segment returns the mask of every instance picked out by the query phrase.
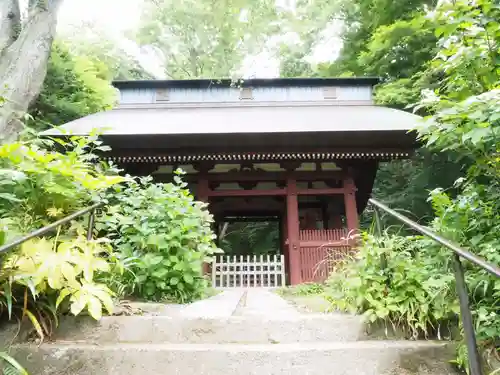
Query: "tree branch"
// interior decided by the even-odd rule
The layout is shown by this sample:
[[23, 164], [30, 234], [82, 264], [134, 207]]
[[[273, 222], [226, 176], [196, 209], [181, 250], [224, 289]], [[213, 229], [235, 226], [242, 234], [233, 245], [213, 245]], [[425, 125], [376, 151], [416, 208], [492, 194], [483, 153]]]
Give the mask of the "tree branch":
[[16, 40], [19, 34], [21, 27], [20, 10], [18, 0], [0, 0], [0, 54]]

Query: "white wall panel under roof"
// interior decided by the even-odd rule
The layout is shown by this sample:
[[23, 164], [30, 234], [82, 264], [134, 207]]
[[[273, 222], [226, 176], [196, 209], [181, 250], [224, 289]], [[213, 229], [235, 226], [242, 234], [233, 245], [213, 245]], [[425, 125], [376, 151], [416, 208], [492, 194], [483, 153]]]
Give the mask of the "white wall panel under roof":
[[[364, 86], [326, 86], [333, 88], [337, 97], [333, 99], [325, 99], [324, 94], [324, 87], [257, 87], [252, 89], [253, 99], [243, 101], [264, 102], [305, 101], [371, 101], [372, 88], [368, 85]], [[220, 87], [215, 86], [208, 88], [167, 88], [168, 96], [168, 101], [161, 101], [162, 104], [167, 103], [209, 103], [240, 102], [240, 89], [236, 88]], [[121, 88], [120, 104], [155, 104], [158, 90], [153, 88]]]
[[155, 90], [151, 89], [143, 88], [137, 88], [133, 89], [123, 89], [119, 90], [120, 92], [120, 104], [146, 104], [155, 102]]

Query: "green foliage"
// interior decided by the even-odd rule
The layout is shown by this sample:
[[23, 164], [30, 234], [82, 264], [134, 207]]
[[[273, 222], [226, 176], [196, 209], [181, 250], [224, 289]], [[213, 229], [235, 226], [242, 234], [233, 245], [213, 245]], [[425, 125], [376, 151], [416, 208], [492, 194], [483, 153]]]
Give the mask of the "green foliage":
[[[499, 96], [500, 74], [498, 59], [500, 39], [500, 4], [491, 0], [442, 2], [431, 15], [431, 22], [439, 39], [436, 57], [426, 65], [426, 74], [438, 79], [433, 86], [427, 88], [417, 109], [431, 115], [416, 131], [428, 150], [445, 156], [454, 162], [463, 164], [464, 176], [456, 180], [451, 192], [440, 188], [432, 190], [429, 199], [434, 212], [434, 219], [429, 222], [433, 230], [466, 248], [493, 264], [500, 264], [498, 233], [500, 229], [499, 131], [500, 127]], [[429, 333], [429, 329], [454, 321], [453, 314], [457, 313], [453, 278], [450, 267], [451, 252], [425, 239], [386, 234], [380, 237], [367, 236], [356, 261], [345, 266], [342, 274], [348, 281], [341, 283], [338, 275], [333, 279], [334, 303], [341, 308], [365, 313], [368, 319], [404, 323], [404, 327], [415, 334]], [[485, 353], [498, 353], [500, 332], [500, 281], [480, 268], [464, 262], [477, 339]], [[464, 347], [459, 347], [456, 361], [462, 368], [468, 369], [467, 353]]]
[[124, 186], [117, 187], [105, 214], [100, 218], [96, 227], [108, 234], [113, 246], [120, 254], [120, 258], [130, 260], [129, 270], [121, 281], [126, 292], [149, 300], [160, 300], [191, 301], [202, 296], [207, 283], [202, 274], [203, 261], [210, 261], [210, 256], [217, 250], [213, 243], [214, 235], [211, 230], [212, 218], [203, 203], [195, 201], [180, 178], [176, 176], [176, 182], [167, 184], [153, 183], [151, 177], [129, 182]]
[[288, 287], [277, 290], [279, 294], [283, 295], [304, 296], [317, 295], [321, 294], [325, 292], [325, 285], [316, 283], [303, 283], [305, 284], [300, 284], [292, 287]]
[[[377, 104], [410, 111], [420, 102], [422, 89], [434, 89], [440, 86], [443, 71], [429, 68], [439, 48], [435, 32], [439, 23], [434, 19], [427, 17], [430, 7], [434, 6], [434, 1], [391, 1], [358, 0], [343, 3], [342, 7], [347, 26], [343, 36], [344, 43], [339, 59], [330, 64], [322, 64], [318, 66], [318, 75], [323, 76], [361, 76], [365, 75], [380, 76], [384, 82], [376, 87], [374, 98]], [[407, 212], [414, 218], [425, 221], [432, 217], [432, 209], [426, 202], [428, 191], [436, 187], [450, 188], [455, 179], [463, 175], [464, 168], [454, 163], [449, 155], [435, 155], [425, 151], [417, 153], [410, 161], [394, 161], [380, 166], [375, 185], [374, 196], [383, 201], [394, 202], [398, 208]], [[429, 114], [430, 108], [420, 107], [415, 111], [421, 115]], [[383, 218], [386, 223], [391, 223]]]
[[274, 34], [278, 29], [277, 18], [277, 9], [274, 1], [266, 0], [249, 2], [245, 0], [225, 0], [221, 1], [197, 0], [176, 1], [172, 0], [146, 1], [142, 17], [141, 25], [137, 35], [137, 40], [140, 45], [154, 47], [164, 59], [165, 72], [168, 77], [176, 79], [197, 78], [226, 78], [238, 74], [246, 57], [259, 53], [263, 50], [267, 37]]
[[29, 110], [32, 120], [27, 124], [40, 130], [56, 125], [60, 125], [96, 112], [110, 109], [115, 102], [116, 94], [108, 80], [106, 67], [93, 58], [72, 55], [66, 45], [60, 41], [53, 44], [47, 70], [47, 75], [41, 93]]
[[[72, 222], [70, 228], [61, 228], [54, 238], [33, 239], [4, 255], [0, 258], [0, 314], [10, 319], [15, 317], [28, 319], [42, 339], [51, 333], [53, 324], [57, 324], [57, 315], [69, 309], [75, 316], [85, 310], [96, 319], [101, 317], [103, 309], [112, 310], [112, 292], [100, 282], [102, 275], [112, 271], [110, 249], [105, 240], [87, 240], [81, 222]], [[87, 206], [108, 188], [125, 180], [104, 165], [95, 163], [94, 150], [105, 150], [98, 140], [73, 137], [68, 143], [60, 141], [56, 144], [67, 152], [63, 153], [47, 149], [45, 144], [37, 140], [0, 145], [0, 172], [2, 176], [0, 187], [0, 244], [6, 243]], [[47, 144], [54, 146], [52, 141]]]
[[[426, 149], [420, 149], [412, 159], [381, 163], [373, 189], [372, 195], [392, 207], [414, 220], [426, 223], [433, 219], [432, 205], [428, 202], [428, 193], [436, 188], [452, 186], [457, 177], [465, 172], [469, 160], [463, 160], [464, 164], [453, 162], [455, 161], [449, 153], [435, 153]], [[386, 215], [382, 215], [382, 221], [387, 225], [396, 225], [392, 228], [399, 230], [401, 224]], [[367, 219], [366, 228], [371, 222], [372, 216], [371, 207], [368, 207], [363, 216]], [[456, 188], [450, 188], [446, 190], [452, 194], [456, 194]]]
[[[101, 255], [109, 253], [109, 248], [103, 246], [103, 241], [88, 241], [82, 236], [73, 239], [61, 240], [57, 239], [53, 240], [45, 239], [31, 240], [22, 244], [19, 250], [8, 255], [3, 263], [0, 281], [12, 295], [9, 299], [15, 300], [20, 291], [29, 289], [34, 304], [42, 296], [57, 310], [61, 303], [69, 296], [71, 314], [78, 315], [86, 308], [93, 318], [101, 319], [103, 307], [109, 312], [113, 311], [112, 293], [105, 285], [95, 282], [97, 274], [111, 270], [108, 261]], [[45, 333], [43, 327], [34, 322], [39, 335], [43, 338]], [[12, 315], [13, 306], [7, 302], [8, 314]], [[32, 314], [29, 310], [25, 309], [22, 314]]]
[[240, 255], [244, 254], [259, 255], [275, 254], [279, 253], [281, 244], [280, 243], [279, 222], [273, 221], [268, 222], [242, 222], [228, 223], [226, 232], [220, 240], [220, 245], [228, 255]]
[[381, 237], [364, 234], [363, 242], [353, 260], [340, 267], [329, 282], [332, 304], [341, 310], [357, 313], [362, 313], [369, 322], [374, 323], [382, 320], [411, 338], [428, 337], [435, 337], [446, 331], [449, 324], [455, 322], [459, 307], [453, 285], [454, 279], [453, 275], [445, 271], [449, 266], [440, 272], [436, 272], [435, 257], [429, 257], [425, 248], [430, 245], [428, 240], [415, 237], [405, 237], [387, 234]]
[[154, 79], [155, 77], [144, 68], [140, 62], [137, 56], [132, 54], [128, 48], [123, 47], [134, 43], [127, 39], [125, 35], [121, 36], [123, 39], [116, 41], [116, 37], [109, 35], [109, 29], [104, 29], [97, 24], [90, 22], [90, 24], [86, 22], [84, 25], [75, 25], [63, 35], [59, 34], [59, 38], [63, 40], [64, 44], [72, 55], [78, 58], [91, 59], [97, 66], [100, 72], [105, 73], [107, 80], [131, 80]]
[[66, 152], [49, 151], [41, 142], [35, 141], [11, 143], [0, 146], [0, 173], [2, 177], [0, 183], [0, 220], [9, 227], [8, 239], [46, 225], [57, 218], [61, 218], [86, 206], [98, 197], [99, 192], [108, 188], [114, 184], [122, 182], [124, 178], [116, 175], [104, 173], [107, 168], [101, 164], [95, 164], [96, 157], [92, 152], [107, 149], [101, 142], [93, 138], [87, 139], [74, 137], [68, 144], [59, 140], [58, 145], [66, 150]]
[[432, 29], [433, 28], [425, 27], [425, 20], [423, 15], [417, 15], [412, 20], [399, 20], [389, 25], [383, 25], [376, 29], [372, 35], [366, 50], [361, 53], [358, 60], [365, 73], [390, 79], [399, 78], [408, 78], [421, 71], [422, 64], [432, 59], [435, 53], [436, 38]]
[[[431, 196], [437, 215], [434, 223], [434, 228], [445, 236], [466, 247], [474, 250], [474, 253], [492, 264], [500, 264], [500, 255], [498, 251], [500, 244], [498, 233], [500, 229], [500, 187], [498, 183], [491, 185], [482, 185], [474, 183], [465, 183], [460, 194], [456, 198], [452, 199], [441, 191], [434, 191]], [[467, 265], [466, 274], [474, 317], [476, 333], [479, 344], [486, 348], [499, 350], [500, 324], [498, 318], [500, 311], [500, 280], [478, 267]], [[460, 363], [466, 363], [466, 358], [459, 357]]]
[[29, 375], [27, 371], [11, 356], [8, 354], [4, 352], [0, 352], [0, 370], [2, 370], [2, 374], [5, 375]]
[[[343, 44], [339, 58], [330, 64], [325, 64], [321, 66], [318, 73], [322, 76], [339, 76], [348, 73], [355, 76], [361, 76], [369, 74], [383, 76], [387, 79], [401, 78], [406, 77], [409, 72], [418, 70], [426, 62], [425, 58], [435, 46], [428, 32], [414, 23], [413, 18], [435, 2], [434, 0], [397, 1], [387, 0], [360, 0], [350, 1], [341, 1], [340, 12], [344, 21], [345, 29], [342, 35]], [[369, 64], [369, 60], [376, 64], [376, 69]], [[388, 73], [397, 75], [388, 77]]]

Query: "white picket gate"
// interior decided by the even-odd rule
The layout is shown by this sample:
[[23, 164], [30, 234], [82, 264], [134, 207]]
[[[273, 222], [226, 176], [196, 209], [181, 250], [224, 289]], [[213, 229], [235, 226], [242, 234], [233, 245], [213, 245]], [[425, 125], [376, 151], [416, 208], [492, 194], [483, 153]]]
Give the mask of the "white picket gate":
[[212, 265], [212, 286], [216, 288], [237, 288], [241, 287], [245, 288], [252, 287], [280, 287], [285, 285], [285, 264], [284, 255], [269, 255], [263, 256], [249, 255], [243, 256], [215, 256]]

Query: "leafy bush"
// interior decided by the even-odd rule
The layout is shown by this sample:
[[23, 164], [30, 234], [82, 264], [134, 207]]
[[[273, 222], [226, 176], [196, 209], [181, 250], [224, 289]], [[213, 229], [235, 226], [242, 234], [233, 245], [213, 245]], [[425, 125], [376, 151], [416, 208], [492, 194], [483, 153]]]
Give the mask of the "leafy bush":
[[0, 218], [2, 225], [8, 227], [7, 237], [12, 238], [44, 226], [89, 205], [93, 201], [99, 198], [99, 192], [107, 189], [113, 185], [121, 182], [125, 179], [119, 176], [111, 169], [96, 163], [96, 156], [93, 152], [97, 150], [107, 150], [96, 138], [75, 138], [68, 142], [58, 141], [58, 146], [63, 147], [65, 152], [49, 151], [44, 143], [37, 141], [10, 143], [0, 146]]
[[153, 183], [151, 177], [142, 178], [122, 186], [116, 186], [105, 214], [99, 218], [96, 227], [107, 234], [122, 260], [129, 262], [129, 270], [121, 280], [124, 290], [128, 293], [150, 300], [161, 300], [190, 301], [200, 297], [208, 284], [202, 274], [203, 261], [210, 261], [210, 256], [217, 250], [213, 243], [214, 235], [211, 229], [212, 217], [208, 212], [204, 203], [196, 202], [193, 197], [186, 188], [186, 184], [177, 175], [175, 183]]
[[[105, 240], [85, 240], [82, 222], [74, 221], [69, 228], [60, 228], [56, 236], [30, 240], [11, 252], [0, 256], [0, 314], [10, 319], [14, 316], [28, 317], [41, 338], [50, 333], [52, 325], [57, 323], [57, 315], [68, 307], [73, 314], [79, 314], [85, 309], [97, 320], [102, 314], [103, 306], [108, 311], [112, 309], [111, 291], [99, 281], [103, 273], [116, 269], [111, 267], [110, 247]], [[0, 146], [0, 236], [1, 245], [90, 205], [106, 189], [125, 180], [103, 165], [95, 163], [94, 149], [106, 149], [93, 138], [86, 139], [74, 137], [70, 142], [58, 142], [58, 146], [65, 149], [64, 153], [47, 149], [47, 144], [37, 140], [7, 144]]]
[[[108, 252], [103, 240], [88, 241], [82, 236], [63, 241], [44, 239], [30, 240], [21, 245], [20, 250], [8, 256], [2, 269], [2, 276], [9, 290], [15, 289], [30, 290], [34, 303], [40, 295], [52, 300], [55, 311], [69, 295], [70, 311], [75, 315], [80, 314], [84, 308], [87, 308], [90, 315], [96, 319], [101, 319], [103, 306], [108, 312], [112, 312], [113, 304], [111, 297], [112, 293], [105, 285], [95, 282], [96, 274], [110, 271], [110, 266], [107, 260], [102, 255]], [[9, 317], [12, 313], [12, 300], [7, 305]], [[30, 314], [29, 310], [25, 308], [22, 314]], [[38, 333], [43, 336], [41, 329]], [[12, 295], [17, 295], [14, 290]]]
[[[500, 265], [500, 238], [498, 234], [500, 230], [500, 185], [493, 180], [489, 185], [483, 185], [473, 182], [458, 181], [462, 186], [462, 193], [452, 199], [439, 189], [431, 193], [432, 200], [437, 216], [433, 224], [435, 230], [465, 247], [470, 249], [476, 254], [492, 264]], [[478, 344], [487, 351], [496, 352], [497, 359], [500, 348], [500, 319], [500, 280], [481, 268], [464, 262], [466, 273], [466, 280], [469, 291], [470, 301]], [[467, 358], [466, 353], [463, 349], [457, 359], [460, 365], [467, 367]]]
[[[407, 333], [408, 337], [438, 337], [459, 327], [459, 310], [452, 267], [453, 256], [451, 250], [444, 249], [431, 240], [422, 237], [393, 235], [386, 233], [381, 236], [363, 235], [363, 243], [353, 261], [346, 262], [330, 280], [327, 292], [333, 305], [341, 310], [364, 314], [368, 321], [374, 323], [381, 321]], [[453, 200], [441, 190], [432, 191], [431, 199], [436, 215], [431, 228], [463, 246], [471, 248], [475, 253], [493, 264], [500, 264], [498, 232], [500, 228], [500, 189], [494, 184], [487, 185], [469, 184], [462, 187], [462, 192]], [[492, 352], [493, 356], [485, 356], [488, 362], [498, 352], [500, 332], [500, 281], [485, 270], [463, 261], [478, 344], [486, 354]], [[458, 349], [456, 363], [463, 368], [469, 368], [466, 348], [462, 346]]]
[[[434, 218], [431, 222], [432, 229], [494, 264], [500, 264], [500, 239], [498, 235], [500, 228], [500, 114], [499, 110], [500, 92], [500, 71], [498, 67], [498, 46], [500, 42], [500, 3], [489, 0], [459, 0], [451, 2], [440, 2], [430, 16], [438, 39], [436, 56], [424, 72], [437, 78], [437, 85], [424, 91], [423, 99], [416, 109], [432, 115], [416, 130], [429, 151], [448, 154], [457, 164], [466, 165], [467, 171], [455, 182], [453, 196], [440, 189], [432, 190], [430, 198], [434, 211]], [[343, 285], [336, 275], [332, 284], [335, 290], [334, 301], [339, 307], [365, 313], [371, 320], [382, 319], [403, 324], [415, 332], [429, 332], [427, 327], [457, 319], [453, 277], [450, 263], [453, 259], [452, 253], [425, 239], [384, 235], [380, 238], [367, 236], [356, 261], [347, 265], [343, 272], [347, 280]], [[492, 353], [497, 359], [500, 347], [500, 281], [482, 269], [464, 261], [467, 283], [478, 342], [484, 353]], [[467, 350], [462, 346], [458, 349], [457, 364], [468, 369]], [[378, 258], [385, 254], [387, 267]]]
[[419, 237], [405, 237], [387, 234], [382, 237], [375, 237], [365, 233], [363, 237], [363, 244], [355, 255], [353, 260], [349, 260], [343, 267], [338, 267], [337, 271], [329, 281], [329, 299], [336, 308], [354, 313], [362, 313], [370, 323], [386, 322], [396, 330], [404, 332], [409, 338], [434, 337], [441, 335], [450, 324], [456, 322], [456, 315], [459, 311], [458, 301], [455, 296], [453, 275], [443, 270], [436, 272], [435, 258], [430, 258], [422, 250], [429, 242]]

